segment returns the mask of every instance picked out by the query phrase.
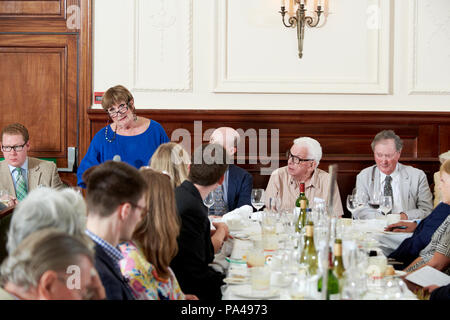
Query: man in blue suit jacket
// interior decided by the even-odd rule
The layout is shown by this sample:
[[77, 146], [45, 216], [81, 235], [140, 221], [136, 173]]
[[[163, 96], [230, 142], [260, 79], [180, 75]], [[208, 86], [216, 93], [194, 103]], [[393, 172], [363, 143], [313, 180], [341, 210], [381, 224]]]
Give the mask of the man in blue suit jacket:
[[[251, 205], [251, 193], [253, 185], [253, 178], [247, 171], [233, 164], [230, 164], [224, 176], [225, 176], [224, 183], [214, 191], [215, 197], [215, 203], [210, 209], [210, 214], [212, 215], [221, 216], [226, 213], [244, 205]], [[237, 150], [237, 146], [240, 141], [240, 135], [235, 129], [228, 127], [219, 127], [211, 134], [210, 143], [216, 143], [224, 147], [230, 159], [232, 159]]]
[[107, 300], [134, 300], [135, 296], [126, 278], [122, 275], [119, 263], [123, 258], [122, 253], [117, 247], [120, 241], [130, 241], [134, 230], [141, 219], [146, 207], [145, 198], [146, 182], [137, 169], [123, 162], [108, 161], [84, 172], [83, 179], [87, 185], [86, 201], [88, 209], [86, 234], [95, 242], [95, 266], [105, 289]]
[[[403, 267], [407, 266], [415, 259], [419, 256], [420, 251], [426, 247], [431, 240], [431, 238], [437, 229], [447, 217], [450, 213], [450, 206], [442, 201], [426, 218], [420, 221], [420, 223], [403, 221], [385, 227], [387, 231], [410, 232], [414, 232], [412, 236], [404, 240], [396, 250], [391, 253], [388, 257], [404, 263]], [[400, 229], [397, 227], [402, 227], [406, 229]]]

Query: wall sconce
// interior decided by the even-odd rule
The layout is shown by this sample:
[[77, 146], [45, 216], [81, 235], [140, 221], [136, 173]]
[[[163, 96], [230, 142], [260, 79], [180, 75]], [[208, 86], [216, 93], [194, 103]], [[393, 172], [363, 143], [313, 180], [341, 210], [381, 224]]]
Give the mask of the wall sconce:
[[[298, 48], [299, 52], [299, 57], [301, 60], [303, 53], [303, 46], [305, 23], [310, 27], [316, 27], [320, 21], [320, 17], [323, 11], [322, 8], [322, 1], [318, 0], [316, 9], [317, 19], [314, 23], [314, 18], [310, 16], [306, 16], [307, 9], [305, 8], [306, 0], [289, 0], [289, 9], [287, 12], [285, 9], [285, 4], [286, 0], [281, 0], [281, 9], [282, 21], [284, 25], [289, 28], [293, 28], [297, 27]], [[286, 12], [289, 14], [288, 24], [286, 24], [285, 19]], [[294, 14], [294, 6], [297, 5], [297, 9]]]

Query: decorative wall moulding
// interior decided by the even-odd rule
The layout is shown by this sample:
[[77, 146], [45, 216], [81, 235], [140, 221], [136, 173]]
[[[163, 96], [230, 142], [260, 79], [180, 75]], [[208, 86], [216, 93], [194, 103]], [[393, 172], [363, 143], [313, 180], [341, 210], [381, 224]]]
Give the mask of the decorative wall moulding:
[[[450, 95], [450, 74], [447, 72], [450, 59], [450, 2], [447, 0], [410, 0], [408, 4], [409, 53], [408, 65], [409, 69], [408, 86], [409, 94]], [[438, 81], [441, 76], [441, 82]]]
[[192, 39], [193, 23], [192, 0], [151, 0], [135, 0], [134, 5], [134, 22], [135, 20], [133, 63], [131, 79], [133, 79], [132, 91], [192, 91]]
[[[235, 65], [244, 65], [241, 52], [234, 55], [232, 50], [242, 50], [238, 43], [240, 34], [229, 31], [235, 27], [236, 19], [242, 19], [242, 13], [236, 9], [241, 0], [215, 0], [215, 18], [215, 64], [214, 72], [215, 86], [213, 91], [217, 93], [300, 93], [323, 94], [391, 94], [391, 17], [393, 5], [389, 0], [367, 0], [358, 8], [361, 12], [350, 11], [339, 7], [342, 3], [338, 1], [333, 5], [337, 10], [332, 14], [349, 15], [349, 19], [356, 14], [364, 15], [364, 20], [367, 14], [366, 9], [375, 8], [377, 17], [376, 28], [367, 28], [367, 34], [362, 35], [367, 40], [364, 46], [364, 56], [360, 57], [361, 65], [367, 66], [367, 70], [355, 71], [350, 75], [343, 69], [328, 75], [323, 74], [318, 76], [313, 72], [306, 74], [298, 72], [294, 75], [277, 71], [277, 75], [268, 71], [265, 76], [251, 72], [235, 74], [233, 70], [238, 70]], [[299, 64], [311, 63], [323, 68], [323, 61], [315, 60], [311, 38], [315, 38], [310, 29], [306, 26], [305, 41], [310, 40], [307, 51], [308, 57], [304, 54], [302, 59], [298, 59], [298, 55], [293, 52], [292, 63], [286, 67], [293, 65], [297, 69]], [[334, 47], [329, 52], [329, 61], [336, 60], [336, 65], [340, 62], [333, 51], [352, 50], [344, 46]], [[270, 49], [275, 57], [279, 56], [281, 50], [274, 44]], [[320, 29], [321, 37], [327, 37], [326, 32], [333, 28], [324, 28]], [[277, 24], [265, 27], [280, 29], [278, 12], [277, 14]], [[255, 52], [246, 54], [253, 54], [256, 60], [261, 52], [255, 49]], [[297, 44], [296, 39], [289, 34], [289, 39]], [[279, 9], [279, 1], [275, 1], [274, 8]], [[255, 39], [248, 39], [249, 44], [256, 43]], [[264, 41], [278, 41], [273, 38], [268, 38]], [[260, 63], [262, 69], [266, 67], [264, 63]]]

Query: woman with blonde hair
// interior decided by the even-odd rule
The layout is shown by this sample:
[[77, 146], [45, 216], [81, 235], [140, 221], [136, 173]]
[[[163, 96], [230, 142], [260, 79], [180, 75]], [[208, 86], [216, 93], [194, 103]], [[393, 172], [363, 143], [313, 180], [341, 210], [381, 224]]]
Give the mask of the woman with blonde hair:
[[171, 178], [171, 182], [174, 189], [180, 185], [183, 181], [187, 179], [189, 171], [190, 157], [188, 153], [181, 145], [174, 142], [168, 142], [170, 143], [161, 144], [157, 149], [151, 158], [149, 164], [150, 168], [160, 172], [166, 172]]
[[173, 187], [169, 176], [147, 167], [140, 170], [148, 185], [145, 197], [146, 203], [145, 213], [133, 232], [132, 241], [121, 243], [119, 247], [124, 257], [120, 263], [121, 273], [130, 280], [130, 285], [139, 300], [171, 300], [198, 299], [194, 295], [186, 295], [182, 292], [174, 273], [169, 266], [178, 251], [177, 238], [180, 231], [180, 222], [177, 214]]

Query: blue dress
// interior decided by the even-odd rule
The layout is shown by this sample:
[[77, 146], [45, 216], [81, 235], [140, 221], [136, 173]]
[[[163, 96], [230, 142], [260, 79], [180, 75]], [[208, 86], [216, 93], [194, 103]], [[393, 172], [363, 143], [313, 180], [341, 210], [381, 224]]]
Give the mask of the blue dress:
[[[105, 138], [106, 127], [102, 128], [93, 138], [86, 154], [79, 166], [77, 173], [78, 186], [86, 189], [86, 184], [83, 182], [82, 177], [84, 171], [91, 167], [113, 159], [114, 155], [119, 155], [122, 161], [127, 163], [137, 168], [148, 165], [150, 159], [153, 154], [160, 144], [166, 143], [170, 141], [162, 126], [158, 122], [151, 120], [150, 124], [146, 131], [138, 135], [132, 136], [125, 136], [117, 134], [112, 142], [108, 142]], [[108, 125], [108, 139], [112, 140], [115, 135], [110, 125]]]

